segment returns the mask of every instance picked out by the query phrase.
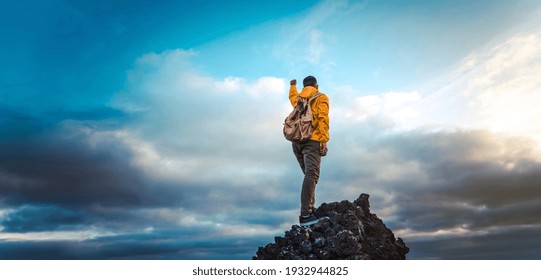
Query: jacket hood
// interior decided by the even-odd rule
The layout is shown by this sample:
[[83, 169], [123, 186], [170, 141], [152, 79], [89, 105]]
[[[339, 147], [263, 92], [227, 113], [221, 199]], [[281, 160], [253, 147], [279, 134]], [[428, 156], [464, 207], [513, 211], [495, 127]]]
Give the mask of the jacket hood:
[[312, 86], [307, 86], [306, 88], [305, 86], [299, 94], [300, 97], [305, 98], [309, 98], [313, 96], [314, 95], [320, 91], [316, 88]]

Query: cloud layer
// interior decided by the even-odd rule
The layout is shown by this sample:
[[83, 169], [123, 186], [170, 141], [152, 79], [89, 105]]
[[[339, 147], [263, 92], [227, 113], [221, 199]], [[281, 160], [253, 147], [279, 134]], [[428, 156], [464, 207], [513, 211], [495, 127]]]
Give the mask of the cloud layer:
[[[75, 114], [62, 113], [50, 118], [2, 107], [0, 114], [0, 258], [79, 259], [247, 259], [260, 247], [297, 221], [302, 176], [288, 143], [282, 136], [282, 122], [291, 109], [287, 96], [289, 77], [263, 76], [253, 78], [209, 74], [198, 59], [208, 54], [195, 50], [172, 49], [140, 56], [128, 72], [123, 88], [114, 95], [106, 109]], [[380, 92], [365, 92], [359, 84], [332, 85], [332, 81], [320, 80], [321, 88], [331, 99], [331, 139], [317, 190], [317, 203], [354, 199], [362, 192], [370, 193], [373, 209], [399, 237], [403, 237], [411, 249], [410, 258], [477, 259], [539, 259], [539, 251], [541, 184], [541, 116], [538, 109], [541, 105], [541, 35], [530, 31], [511, 36], [468, 55], [439, 78], [411, 88]], [[323, 24], [352, 7], [346, 3], [332, 1], [317, 6], [298, 21], [287, 44], [277, 44], [271, 54], [283, 61], [303, 62], [328, 69], [333, 66], [332, 38]], [[290, 66], [293, 73], [306, 66]], [[358, 4], [355, 9], [362, 10], [366, 4]]]

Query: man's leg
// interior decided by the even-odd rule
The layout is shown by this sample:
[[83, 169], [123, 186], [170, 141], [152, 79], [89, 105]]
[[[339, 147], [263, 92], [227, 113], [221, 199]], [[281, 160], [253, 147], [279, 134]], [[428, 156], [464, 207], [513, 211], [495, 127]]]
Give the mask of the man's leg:
[[315, 209], [314, 205], [315, 201], [315, 189], [319, 178], [321, 157], [320, 152], [320, 143], [316, 141], [312, 140], [308, 140], [304, 145], [302, 152], [304, 161], [304, 167], [303, 171], [305, 175], [302, 186], [301, 197], [301, 216], [306, 216], [313, 212]]
[[294, 154], [300, 166], [303, 173], [304, 175], [305, 173], [305, 168], [304, 157], [303, 153], [304, 143], [292, 143], [292, 146]]

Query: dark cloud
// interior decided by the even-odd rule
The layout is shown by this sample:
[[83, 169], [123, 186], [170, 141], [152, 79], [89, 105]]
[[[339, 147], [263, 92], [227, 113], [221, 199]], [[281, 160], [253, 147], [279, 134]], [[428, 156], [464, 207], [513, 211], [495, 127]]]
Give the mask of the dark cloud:
[[122, 235], [111, 237], [106, 237], [83, 241], [26, 241], [10, 242], [0, 241], [0, 259], [27, 260], [68, 260], [73, 259], [77, 260], [98, 259], [127, 259], [134, 260], [141, 259], [148, 260], [155, 259], [159, 260], [172, 259], [208, 259], [229, 260], [250, 259], [259, 245], [273, 241], [260, 238], [249, 237], [240, 239], [224, 237], [210, 238], [204, 235], [199, 236], [194, 233], [186, 238], [186, 232], [174, 231], [157, 232], [150, 234], [140, 234]]
[[4, 141], [0, 142], [0, 189], [1, 201], [5, 204], [27, 204], [31, 203], [79, 206], [97, 205], [122, 206], [164, 205], [177, 203], [181, 199], [180, 194], [173, 191], [171, 187], [159, 182], [149, 182], [131, 162], [132, 156], [131, 151], [113, 139], [92, 146], [85, 134], [78, 131], [60, 127], [54, 127], [46, 132], [38, 131], [26, 138]]
[[538, 238], [541, 233], [541, 226], [534, 227], [514, 227], [502, 229], [497, 229], [475, 236], [463, 236], [432, 238], [419, 238], [414, 240], [406, 241], [408, 246], [412, 249], [408, 255], [408, 259], [436, 259], [459, 260], [537, 260], [541, 258], [539, 251], [541, 247], [541, 240]]
[[[541, 202], [541, 190], [538, 186], [541, 181], [541, 163], [535, 160], [538, 153], [536, 144], [529, 141], [476, 131], [450, 134], [429, 135], [421, 137], [415, 137], [409, 141], [418, 143], [417, 152], [421, 148], [428, 149], [428, 153], [424, 151], [416, 154], [415, 149], [409, 150], [406, 140], [402, 154], [407, 155], [409, 160], [420, 162], [429, 178], [428, 183], [418, 182], [415, 198], [420, 201], [431, 201], [433, 206], [438, 205], [448, 217], [454, 209], [467, 215], [468, 219], [477, 218], [486, 219], [491, 213], [495, 214], [505, 212], [519, 224], [526, 221], [531, 221], [530, 217], [539, 215], [540, 211], [531, 207], [532, 203]], [[403, 194], [407, 192], [408, 188], [403, 188]]]
[[94, 143], [84, 130], [93, 129], [89, 124], [69, 121], [51, 125], [30, 117], [15, 119], [11, 113], [9, 120], [24, 132], [24, 138], [11, 137], [0, 139], [0, 209], [9, 210], [0, 218], [0, 225], [4, 232], [33, 232], [63, 230], [82, 230], [88, 228], [95, 228], [105, 230], [123, 230], [143, 227], [138, 223], [160, 224], [150, 216], [146, 221], [137, 216], [138, 210], [165, 207], [189, 207], [190, 199], [183, 199], [190, 193], [189, 197], [198, 197], [203, 190], [192, 185], [150, 179], [144, 175], [142, 170], [132, 164], [133, 154], [125, 145], [116, 139], [107, 137], [98, 143]]
[[[256, 226], [277, 226], [284, 221], [284, 215], [271, 210], [277, 207], [287, 210], [287, 203], [295, 203], [287, 199], [277, 201], [270, 199], [257, 188], [247, 189], [225, 180], [221, 185], [187, 183], [154, 178], [133, 163], [134, 157], [133, 151], [117, 138], [102, 137], [96, 143], [88, 132], [106, 132], [93, 127], [91, 121], [67, 121], [52, 125], [46, 124], [34, 118], [25, 118], [12, 121], [27, 131], [27, 137], [0, 140], [0, 209], [0, 228], [2, 234], [16, 234], [49, 235], [53, 232], [59, 232], [51, 239], [62, 238], [64, 232], [80, 233], [82, 240], [66, 241], [2, 241], [2, 252], [0, 258], [7, 259], [234, 259], [249, 259], [262, 240], [252, 237], [242, 238], [221, 236], [220, 229], [215, 227], [215, 223], [230, 225], [233, 232], [247, 223]], [[87, 240], [89, 234], [103, 237]], [[182, 225], [182, 219], [187, 219], [189, 225]], [[148, 232], [137, 234], [126, 234], [126, 232]], [[250, 211], [258, 215], [245, 215]], [[29, 128], [28, 119], [34, 123]], [[67, 239], [75, 238], [68, 235]]]
[[[538, 144], [526, 138], [514, 137], [483, 131], [464, 131], [429, 133], [417, 132], [379, 136], [376, 142], [360, 139], [352, 153], [353, 159], [342, 155], [343, 166], [347, 166], [351, 175], [346, 179], [359, 182], [359, 187], [365, 191], [373, 194], [372, 203], [375, 213], [383, 213], [383, 220], [395, 231], [404, 230], [406, 243], [411, 247], [413, 258], [455, 258], [459, 259], [482, 258], [495, 259], [504, 258], [541, 258], [539, 242], [524, 233], [540, 228], [541, 202], [541, 163], [538, 159], [540, 154]], [[511, 245], [515, 238], [525, 238], [515, 248]], [[412, 243], [408, 243], [408, 232], [411, 232]], [[334, 176], [339, 176], [339, 170], [333, 170]], [[526, 245], [529, 241], [531, 248]]]
[[[223, 164], [236, 164], [237, 172], [204, 181], [223, 169], [208, 169], [209, 174], [191, 174], [186, 181], [155, 177], [134, 163], [136, 156], [133, 149], [102, 127], [95, 128], [90, 121], [67, 121], [56, 124], [46, 124], [31, 116], [7, 114], [11, 123], [20, 127], [27, 137], [7, 137], [0, 140], [0, 204], [3, 211], [0, 222], [3, 234], [11, 234], [93, 230], [101, 237], [74, 241], [2, 241], [0, 258], [27, 259], [249, 259], [257, 247], [270, 242], [273, 236], [247, 237], [245, 229], [251, 227], [279, 228], [284, 222], [295, 220], [282, 212], [297, 208], [299, 187], [303, 177], [292, 155], [279, 172], [263, 169], [254, 173], [244, 162], [227, 161]], [[330, 156], [324, 159], [321, 182], [318, 187], [318, 204], [327, 200], [353, 199], [362, 192], [371, 193], [373, 211], [380, 216], [393, 231], [404, 232], [405, 241], [411, 249], [410, 258], [475, 259], [539, 259], [539, 243], [531, 237], [539, 232], [541, 164], [537, 160], [538, 152], [536, 144], [524, 139], [513, 138], [481, 131], [458, 131], [433, 133], [414, 132], [384, 136], [338, 139]], [[98, 142], [88, 132], [102, 133]], [[278, 174], [272, 179], [269, 174]]]
[[6, 215], [0, 223], [4, 227], [3, 232], [36, 232], [43, 231], [66, 230], [75, 230], [81, 227], [86, 221], [85, 214], [79, 211], [61, 208], [54, 206], [43, 206], [27, 205], [21, 207], [15, 211]]

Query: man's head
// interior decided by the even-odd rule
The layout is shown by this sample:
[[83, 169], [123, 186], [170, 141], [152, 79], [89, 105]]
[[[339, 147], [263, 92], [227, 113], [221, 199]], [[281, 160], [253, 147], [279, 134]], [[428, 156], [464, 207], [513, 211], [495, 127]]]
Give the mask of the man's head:
[[314, 86], [314, 88], [317, 84], [317, 81], [315, 77], [311, 76], [306, 76], [308, 77], [304, 78], [303, 82], [303, 86], [305, 87], [310, 86]]

